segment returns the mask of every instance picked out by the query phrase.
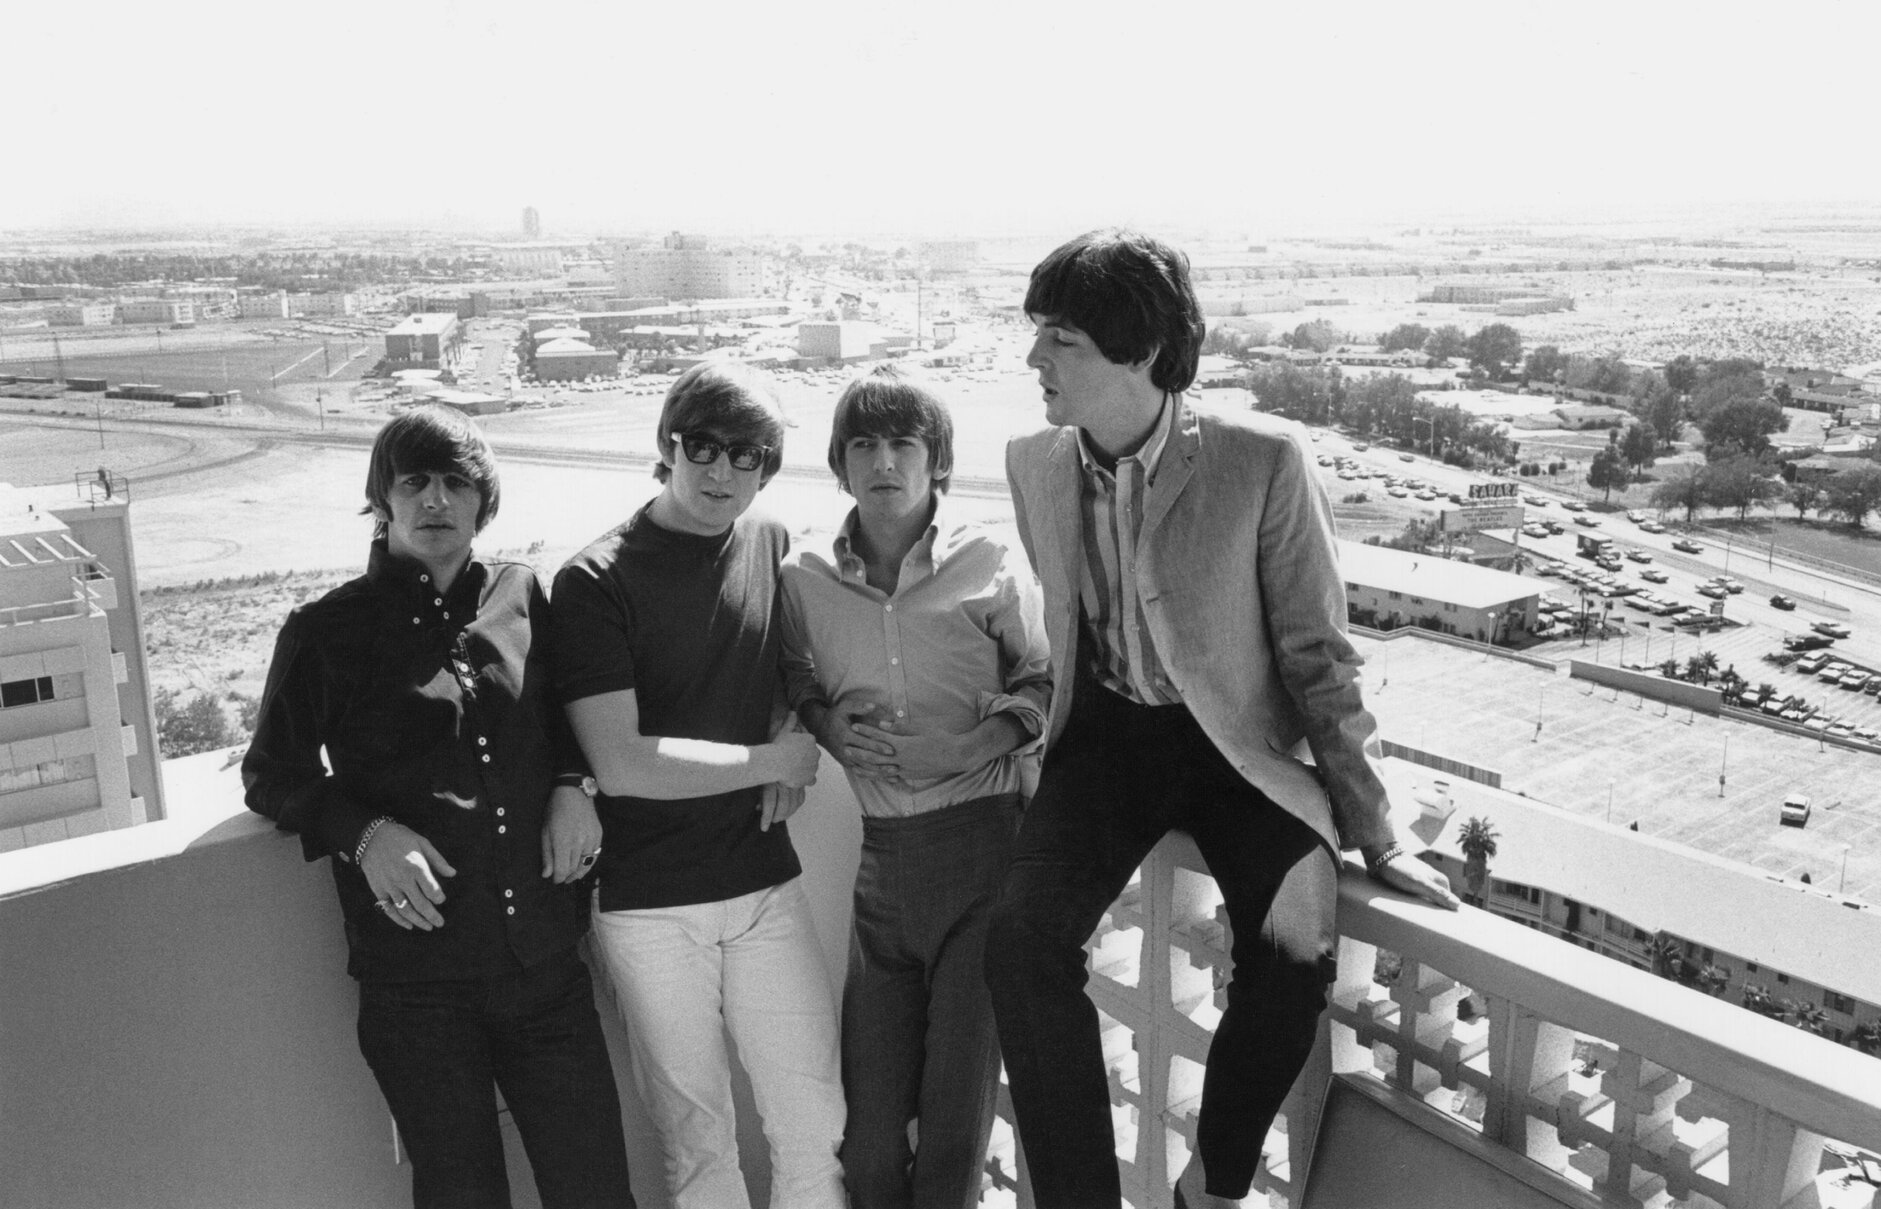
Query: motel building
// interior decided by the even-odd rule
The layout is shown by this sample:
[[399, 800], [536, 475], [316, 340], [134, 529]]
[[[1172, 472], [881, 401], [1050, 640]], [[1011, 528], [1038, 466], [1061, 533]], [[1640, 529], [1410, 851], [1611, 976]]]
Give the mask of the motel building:
[[1426, 553], [1417, 553], [1341, 540], [1338, 544], [1349, 617], [1358, 624], [1386, 630], [1413, 625], [1475, 641], [1508, 643], [1534, 632], [1542, 589], [1535, 580]]

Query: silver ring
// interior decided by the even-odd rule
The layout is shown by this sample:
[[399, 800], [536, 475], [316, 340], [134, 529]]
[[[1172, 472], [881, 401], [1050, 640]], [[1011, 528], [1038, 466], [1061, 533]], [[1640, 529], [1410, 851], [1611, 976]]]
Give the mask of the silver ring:
[[381, 899], [375, 900], [374, 907], [383, 910], [388, 910], [392, 905], [390, 899]]
[[402, 910], [406, 909], [409, 905], [409, 900], [402, 896], [392, 903], [395, 909]]

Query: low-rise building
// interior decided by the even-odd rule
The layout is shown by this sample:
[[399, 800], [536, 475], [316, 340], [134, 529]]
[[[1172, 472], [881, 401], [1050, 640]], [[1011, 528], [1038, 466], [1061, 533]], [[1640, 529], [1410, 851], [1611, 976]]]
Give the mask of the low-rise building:
[[769, 283], [768, 257], [754, 251], [712, 248], [704, 239], [675, 232], [665, 238], [660, 247], [621, 248], [615, 256], [615, 277], [622, 295], [653, 295], [684, 300], [752, 297], [763, 293]]
[[386, 359], [391, 362], [437, 369], [459, 328], [457, 315], [446, 313], [422, 313], [409, 316], [385, 333]]
[[1385, 629], [1412, 625], [1476, 641], [1506, 642], [1534, 631], [1542, 587], [1536, 580], [1427, 553], [1416, 553], [1342, 540], [1337, 542], [1349, 613], [1358, 623]]
[[535, 377], [542, 381], [561, 381], [585, 379], [591, 376], [615, 376], [619, 370], [619, 358], [613, 351], [604, 349], [598, 350], [584, 340], [565, 336], [546, 340], [536, 346], [534, 358]]
[[823, 321], [799, 324], [797, 347], [799, 355], [807, 360], [848, 364], [886, 355], [886, 346], [873, 325], [849, 321]]
[[118, 317], [120, 322], [126, 324], [142, 324], [146, 323], [167, 325], [188, 324], [195, 322], [195, 307], [192, 301], [185, 299], [159, 298], [123, 299], [118, 305]]
[[117, 315], [117, 305], [107, 302], [64, 302], [45, 308], [44, 315], [50, 326], [108, 326], [115, 322]]
[[251, 318], [281, 319], [288, 317], [288, 297], [285, 291], [272, 291], [241, 295], [239, 304], [241, 315], [244, 319]]
[[0, 483], [0, 852], [156, 820], [164, 816], [157, 745], [124, 479], [101, 470], [70, 485], [18, 489]]

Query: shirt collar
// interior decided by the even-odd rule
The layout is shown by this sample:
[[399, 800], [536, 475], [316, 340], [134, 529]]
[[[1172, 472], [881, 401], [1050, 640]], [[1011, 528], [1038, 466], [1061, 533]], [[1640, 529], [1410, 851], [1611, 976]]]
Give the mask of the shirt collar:
[[[1173, 425], [1176, 404], [1173, 394], [1165, 392], [1164, 401], [1155, 425], [1143, 446], [1134, 454], [1118, 460], [1119, 464], [1124, 461], [1135, 460], [1143, 466], [1146, 480], [1153, 480]], [[1087, 476], [1095, 475], [1104, 469], [1096, 458], [1085, 430], [1079, 428], [1077, 445], [1080, 458]]]
[[[433, 597], [437, 595], [428, 570], [415, 560], [391, 555], [385, 538], [377, 538], [371, 544], [366, 573], [367, 580], [382, 590], [417, 597]], [[480, 593], [486, 567], [473, 554], [453, 583], [449, 594], [453, 597], [467, 591]]]
[[[934, 509], [928, 526], [911, 550], [912, 555], [925, 552], [931, 566], [937, 566], [944, 561], [951, 548], [949, 537], [955, 530], [948, 515], [950, 511], [945, 494], [937, 489], [933, 493]], [[833, 540], [833, 552], [837, 568], [846, 572], [851, 558], [860, 563], [860, 555], [854, 551], [856, 532], [859, 522], [859, 510], [852, 506]]]

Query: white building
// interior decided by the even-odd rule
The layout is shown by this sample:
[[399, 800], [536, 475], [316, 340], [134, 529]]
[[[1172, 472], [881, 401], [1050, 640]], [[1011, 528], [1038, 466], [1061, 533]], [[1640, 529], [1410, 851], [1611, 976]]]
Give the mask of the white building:
[[260, 318], [279, 319], [288, 317], [288, 296], [284, 290], [253, 294], [245, 294], [239, 299], [242, 318]]
[[50, 326], [109, 326], [117, 319], [117, 305], [106, 302], [66, 302], [46, 308], [45, 315]]
[[170, 325], [193, 323], [195, 319], [195, 306], [192, 301], [185, 299], [155, 298], [123, 299], [118, 305], [118, 318], [122, 324], [138, 324], [149, 323]]
[[73, 485], [16, 489], [0, 483], [0, 852], [155, 820], [165, 816], [128, 512], [127, 483], [102, 471]]
[[286, 313], [291, 316], [305, 315], [314, 316], [350, 316], [358, 311], [358, 299], [356, 295], [342, 292], [289, 293], [286, 298]]
[[1414, 553], [1342, 540], [1337, 543], [1349, 611], [1362, 618], [1369, 614], [1381, 627], [1420, 624], [1437, 631], [1479, 641], [1505, 641], [1535, 629], [1541, 587], [1535, 580], [1426, 553]]
[[506, 274], [530, 277], [561, 277], [563, 273], [563, 249], [560, 245], [533, 243], [495, 244], [491, 250], [493, 259]]
[[750, 298], [762, 294], [768, 284], [768, 259], [757, 252], [723, 250], [710, 247], [704, 240], [673, 232], [658, 248], [622, 249], [616, 256], [615, 272], [618, 291], [625, 296], [658, 296], [679, 300], [718, 298]]

